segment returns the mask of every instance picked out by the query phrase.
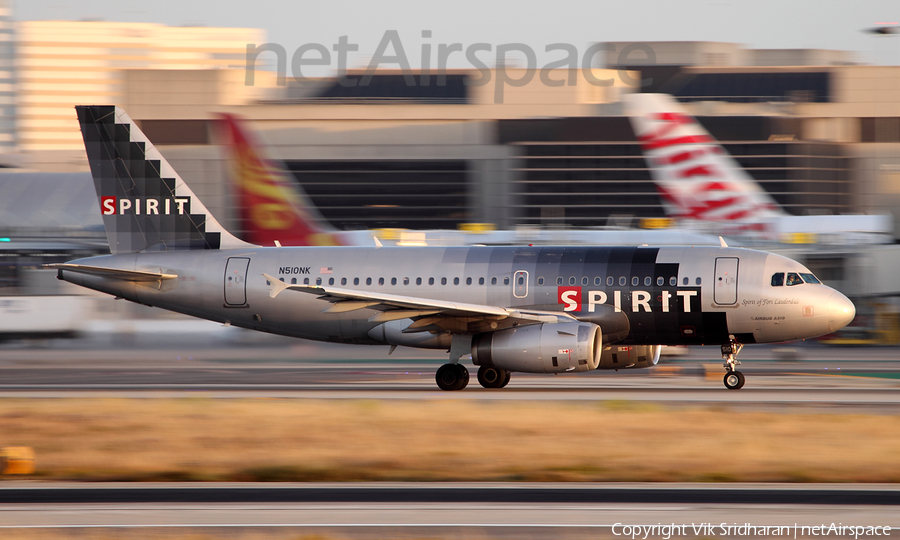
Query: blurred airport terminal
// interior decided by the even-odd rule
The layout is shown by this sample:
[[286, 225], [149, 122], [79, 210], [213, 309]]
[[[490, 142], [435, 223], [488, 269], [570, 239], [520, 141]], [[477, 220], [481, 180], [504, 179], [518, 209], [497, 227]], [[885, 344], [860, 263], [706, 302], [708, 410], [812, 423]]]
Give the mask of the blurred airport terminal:
[[[498, 103], [495, 85], [467, 85], [484, 74], [475, 68], [435, 73], [412, 70], [413, 87], [399, 70], [379, 69], [368, 85], [350, 84], [364, 76], [362, 69], [300, 85], [290, 77], [281, 82], [273, 68], [281, 60], [274, 51], [260, 54], [248, 86], [247, 45], [266, 43], [265, 31], [247, 28], [171, 27], [155, 24], [96, 21], [15, 21], [9, 2], [0, 0], [0, 285], [0, 313], [4, 327], [0, 333], [26, 336], [37, 320], [60, 335], [74, 333], [86, 318], [76, 309], [46, 308], [37, 296], [85, 294], [56, 281], [54, 271], [41, 270], [38, 265], [105, 251], [106, 240], [75, 114], [75, 104], [115, 104], [124, 108], [227, 228], [242, 232], [233, 188], [228, 179], [226, 158], [213, 128], [217, 113], [232, 113], [250, 120], [328, 221], [341, 229], [400, 229], [662, 227], [670, 225], [620, 98], [632, 92], [668, 93], [679, 99], [781, 206], [793, 215], [878, 214], [900, 215], [900, 66], [865, 65], [851, 52], [831, 50], [753, 50], [734, 43], [700, 42], [609, 43], [592, 71], [555, 69], [548, 79], [576, 83], [550, 86], [539, 74], [522, 86], [506, 85]], [[900, 250], [895, 243], [861, 245], [849, 237], [788, 234], [760, 247], [800, 259], [822, 279], [857, 301], [859, 340], [900, 343]], [[90, 309], [94, 317], [123, 320], [140, 312], [105, 298]], [[617, 64], [622, 49], [653, 50], [655, 59], [636, 51], [625, 65]], [[590, 84], [585, 76], [614, 81], [609, 87]], [[504, 69], [511, 79], [525, 76], [524, 70]]]

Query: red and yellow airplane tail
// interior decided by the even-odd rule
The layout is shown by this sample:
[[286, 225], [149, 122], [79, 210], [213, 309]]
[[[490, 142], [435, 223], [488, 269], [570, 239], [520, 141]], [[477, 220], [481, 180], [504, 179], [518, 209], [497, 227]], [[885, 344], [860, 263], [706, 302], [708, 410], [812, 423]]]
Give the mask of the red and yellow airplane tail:
[[278, 243], [285, 246], [316, 246], [345, 245], [339, 232], [328, 224], [289, 176], [279, 162], [268, 158], [249, 132], [242, 127], [242, 121], [232, 114], [220, 114], [222, 132], [229, 159], [230, 173], [236, 191], [245, 240], [258, 245], [272, 246]]

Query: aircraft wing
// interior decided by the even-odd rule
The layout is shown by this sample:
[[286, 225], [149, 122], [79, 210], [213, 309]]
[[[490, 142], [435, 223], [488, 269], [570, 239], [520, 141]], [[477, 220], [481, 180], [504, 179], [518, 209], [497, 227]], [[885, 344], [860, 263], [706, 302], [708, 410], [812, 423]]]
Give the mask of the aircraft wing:
[[43, 268], [51, 268], [107, 278], [117, 279], [125, 281], [144, 282], [155, 282], [163, 280], [177, 279], [177, 274], [171, 274], [126, 270], [102, 267], [66, 263], [45, 264]]
[[315, 285], [287, 284], [267, 274], [263, 274], [270, 284], [270, 297], [274, 298], [283, 291], [291, 290], [315, 295], [334, 304], [322, 311], [326, 313], [341, 313], [367, 308], [383, 312], [370, 318], [369, 322], [385, 322], [408, 318], [416, 321], [403, 332], [429, 331], [436, 330], [465, 333], [496, 330], [518, 324], [551, 323], [576, 320], [567, 313], [515, 309], [493, 306], [455, 302]]

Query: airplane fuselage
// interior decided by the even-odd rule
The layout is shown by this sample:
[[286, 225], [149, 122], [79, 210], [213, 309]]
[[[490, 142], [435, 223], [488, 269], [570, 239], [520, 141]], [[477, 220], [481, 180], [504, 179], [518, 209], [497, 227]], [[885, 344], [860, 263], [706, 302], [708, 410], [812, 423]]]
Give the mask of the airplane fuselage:
[[293, 283], [509, 308], [559, 312], [601, 326], [604, 343], [665, 345], [722, 344], [733, 338], [743, 343], [777, 342], [823, 335], [847, 324], [840, 310], [850, 304], [842, 294], [822, 284], [804, 283], [797, 286], [772, 286], [771, 275], [781, 272], [809, 273], [802, 265], [785, 257], [747, 249], [698, 247], [475, 247], [336, 247], [261, 248], [121, 254], [71, 261], [92, 266], [178, 275], [170, 280], [141, 283], [59, 270], [61, 279], [143, 304], [260, 331], [322, 341], [367, 344], [394, 344], [430, 348], [448, 348], [449, 337], [427, 333], [403, 334], [411, 320], [377, 321], [375, 309], [322, 313], [332, 304], [311, 294], [288, 291], [272, 299], [265, 274]]

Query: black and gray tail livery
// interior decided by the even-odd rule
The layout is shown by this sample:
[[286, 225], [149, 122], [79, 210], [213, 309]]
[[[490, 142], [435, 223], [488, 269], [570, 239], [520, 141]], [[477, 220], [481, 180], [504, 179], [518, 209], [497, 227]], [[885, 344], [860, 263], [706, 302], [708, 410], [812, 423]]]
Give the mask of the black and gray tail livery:
[[232, 248], [248, 246], [223, 228], [123, 110], [114, 106], [76, 106], [76, 109], [110, 247], [111, 253]]

